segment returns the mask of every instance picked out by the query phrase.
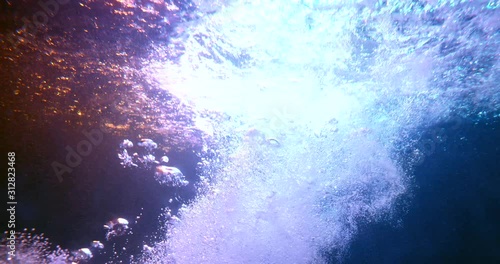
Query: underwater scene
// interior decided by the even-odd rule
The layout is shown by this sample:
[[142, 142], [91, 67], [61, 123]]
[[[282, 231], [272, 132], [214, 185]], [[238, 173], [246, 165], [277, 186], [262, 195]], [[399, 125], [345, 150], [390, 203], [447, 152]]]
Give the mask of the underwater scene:
[[1, 154], [3, 158], [0, 263], [12, 264], [71, 263], [222, 264], [444, 263], [500, 263], [500, 1], [494, 0], [46, 0], [4, 0], [0, 2]]

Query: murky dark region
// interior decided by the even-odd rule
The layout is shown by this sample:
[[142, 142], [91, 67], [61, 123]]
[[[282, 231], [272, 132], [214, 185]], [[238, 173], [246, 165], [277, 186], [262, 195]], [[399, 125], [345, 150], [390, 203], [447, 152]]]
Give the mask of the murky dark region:
[[67, 0], [15, 1], [7, 0], [0, 2], [1, 127], [1, 152], [4, 157], [2, 228], [1, 263], [500, 263], [500, 133], [500, 21], [500, 1], [372, 1], [286, 0], [273, 1]]

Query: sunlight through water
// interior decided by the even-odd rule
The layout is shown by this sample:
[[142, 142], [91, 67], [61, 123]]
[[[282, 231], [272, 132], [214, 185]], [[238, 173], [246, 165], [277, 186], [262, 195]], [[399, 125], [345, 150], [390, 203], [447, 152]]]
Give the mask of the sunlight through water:
[[[418, 133], [417, 129], [450, 119], [452, 114], [471, 115], [478, 108], [498, 109], [497, 66], [480, 63], [481, 57], [498, 54], [498, 24], [484, 3], [433, 1], [408, 2], [386, 1], [232, 1], [217, 8], [217, 12], [186, 26], [184, 33], [168, 45], [155, 47], [156, 60], [149, 61], [145, 69], [161, 87], [175, 95], [201, 115], [207, 111], [222, 112], [228, 116], [226, 123], [212, 124], [221, 135], [231, 138], [230, 142], [220, 142], [218, 149], [220, 155], [229, 157], [222, 171], [208, 175], [212, 182], [204, 194], [181, 211], [179, 221], [169, 223], [168, 239], [154, 247], [148, 262], [189, 263], [326, 263], [323, 253], [333, 247], [342, 252], [356, 233], [358, 222], [394, 221], [393, 205], [406, 192], [412, 172], [403, 170], [418, 161], [418, 153], [403, 160], [397, 149], [412, 149], [414, 142], [406, 135]], [[472, 53], [471, 64], [478, 68], [486, 66], [473, 77], [481, 80], [473, 84], [460, 76], [462, 68], [456, 67], [464, 53]], [[182, 57], [173, 61], [161, 55], [170, 53], [182, 46]], [[482, 40], [484, 44], [478, 47], [466, 39], [471, 35]]]
[[[180, 22], [165, 41], [152, 41], [141, 61], [123, 68], [129, 80], [143, 75], [152, 91], [160, 90], [179, 101], [176, 117], [184, 115], [186, 120], [165, 127], [160, 139], [122, 139], [118, 156], [113, 152], [116, 163], [125, 169], [148, 168], [156, 181], [171, 189], [196, 186], [197, 196], [179, 209], [165, 208], [159, 242], [145, 245], [142, 255], [129, 257], [131, 263], [298, 263], [324, 263], [341, 262], [362, 223], [385, 221], [396, 226], [405, 208], [397, 208], [411, 197], [413, 169], [421, 163], [426, 154], [417, 148], [418, 139], [425, 129], [437, 124], [497, 111], [500, 107], [500, 74], [498, 65], [500, 30], [498, 1], [432, 0], [427, 1], [337, 0], [194, 0], [196, 18]], [[179, 137], [201, 148], [196, 153], [201, 161], [199, 175], [184, 175], [170, 155], [154, 157], [153, 152], [167, 142], [182, 143]], [[24, 236], [19, 252], [37, 261], [30, 252], [41, 252], [51, 258], [53, 263], [65, 263], [68, 252], [58, 247], [50, 253], [42, 236], [32, 241]], [[134, 114], [142, 109], [153, 109], [162, 114], [173, 109], [162, 109], [161, 95], [152, 100], [142, 93], [133, 104], [119, 103], [116, 108]], [[107, 240], [134, 232], [133, 221], [118, 218], [107, 225]], [[144, 7], [140, 1], [118, 1], [128, 8], [140, 8], [154, 14], [154, 5]], [[145, 149], [144, 157], [131, 152], [134, 144]], [[91, 259], [91, 246], [76, 252]], [[188, 130], [202, 133], [200, 144], [195, 138]], [[167, 1], [169, 10], [177, 10], [172, 1]], [[111, 128], [130, 128], [109, 122]], [[144, 124], [156, 123], [152, 118], [144, 118]], [[130, 95], [124, 92], [115, 96], [125, 98]], [[95, 240], [96, 248], [102, 249], [101, 242]]]

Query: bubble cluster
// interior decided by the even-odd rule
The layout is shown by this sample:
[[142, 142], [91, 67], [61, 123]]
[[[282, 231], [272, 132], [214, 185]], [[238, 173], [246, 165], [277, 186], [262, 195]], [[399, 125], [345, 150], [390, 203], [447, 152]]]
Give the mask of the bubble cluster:
[[118, 153], [118, 157], [121, 161], [120, 163], [124, 168], [131, 167], [138, 167], [138, 165], [132, 160], [134, 160], [134, 156], [131, 156], [129, 155], [127, 150], [123, 148], [122, 153]]
[[126, 139], [120, 144], [120, 148], [124, 149], [128, 148], [132, 148], [134, 146], [132, 142], [130, 140]]
[[34, 234], [35, 229], [28, 230], [27, 228], [16, 234], [16, 253], [14, 257], [10, 256], [6, 248], [8, 244], [6, 238], [2, 238], [0, 245], [0, 259], [4, 260], [8, 263], [39, 263], [43, 264], [56, 263], [67, 263], [71, 257], [71, 253], [67, 250], [62, 249], [58, 246], [51, 250], [50, 248], [53, 248], [53, 244], [42, 234]]
[[120, 164], [125, 168], [135, 167], [139, 167], [139, 165], [143, 167], [149, 167], [153, 164], [159, 164], [155, 156], [150, 153], [159, 146], [151, 139], [142, 139], [137, 145], [145, 149], [145, 153], [141, 155], [136, 152], [129, 156], [127, 149], [133, 148], [133, 144], [130, 140], [126, 139], [120, 144], [121, 153], [118, 153], [118, 157], [121, 161]]
[[95, 240], [91, 242], [91, 247], [94, 248], [99, 249], [103, 249], [104, 247], [104, 245], [99, 241]]
[[92, 257], [93, 259], [93, 255], [89, 248], [81, 248], [73, 253], [73, 257], [74, 257], [76, 261], [86, 261], [91, 259]]
[[[101, 241], [97, 240], [93, 240], [90, 244], [90, 248], [84, 247], [79, 249], [71, 252], [71, 253], [67, 258], [68, 261], [71, 261], [71, 263], [88, 263], [95, 255], [100, 253], [104, 249], [104, 245]], [[106, 231], [105, 235], [106, 241], [110, 241], [117, 237], [126, 235], [130, 233], [129, 221], [123, 218], [118, 218], [108, 222], [103, 226]]]
[[146, 153], [142, 156], [135, 152], [132, 156], [128, 154], [127, 148], [132, 148], [133, 144], [130, 140], [126, 139], [120, 144], [121, 152], [117, 154], [121, 161], [120, 163], [125, 168], [135, 167], [138, 168], [149, 168], [153, 165], [157, 165], [155, 168], [154, 179], [160, 184], [171, 187], [181, 187], [189, 184], [182, 172], [178, 168], [164, 165], [159, 165], [160, 163], [167, 164], [170, 159], [166, 156], [161, 156], [160, 161], [156, 160], [156, 158], [151, 152], [159, 146], [152, 139], [142, 139], [137, 145], [145, 149]]
[[108, 222], [104, 227], [107, 231], [106, 236], [105, 236], [108, 241], [116, 237], [122, 236], [127, 234], [129, 231], [129, 226], [128, 228], [129, 223], [127, 219], [122, 218], [118, 218], [116, 219]]
[[139, 146], [144, 147], [147, 151], [151, 151], [157, 148], [159, 146], [153, 140], [149, 139], [142, 139], [141, 142], [138, 143]]
[[185, 181], [185, 177], [182, 173], [178, 168], [162, 165], [156, 167], [156, 171], [154, 176], [155, 178], [160, 184], [173, 187], [185, 186], [189, 184], [189, 183], [186, 179]]

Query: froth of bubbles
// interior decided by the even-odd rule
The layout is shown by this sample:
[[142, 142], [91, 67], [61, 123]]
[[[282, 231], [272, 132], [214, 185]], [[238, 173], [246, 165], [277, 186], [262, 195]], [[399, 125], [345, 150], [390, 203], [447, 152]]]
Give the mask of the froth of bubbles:
[[[226, 124], [213, 125], [215, 134], [224, 138], [217, 147], [218, 154], [229, 158], [221, 170], [208, 175], [211, 181], [204, 186], [204, 194], [178, 214], [181, 221], [172, 224], [169, 239], [153, 247], [155, 255], [148, 262], [187, 263], [322, 263], [321, 250], [345, 248], [356, 233], [359, 223], [390, 219], [394, 204], [406, 193], [409, 176], [401, 168], [417, 164], [423, 154], [414, 148], [419, 129], [446, 120], [457, 108], [469, 113], [478, 105], [494, 108], [499, 93], [494, 81], [496, 60], [489, 59], [499, 52], [491, 35], [494, 15], [485, 9], [486, 2], [425, 1], [419, 4], [401, 1], [340, 1], [333, 4], [327, 1], [235, 1], [231, 5], [198, 24], [182, 37], [182, 57], [174, 63], [165, 63], [164, 57], [152, 62], [153, 77], [162, 87], [203, 113], [205, 109], [220, 111], [231, 117]], [[488, 44], [477, 48], [470, 36]], [[401, 150], [412, 154], [401, 159]]]
[[[42, 264], [57, 263], [68, 263], [71, 256], [69, 251], [62, 249], [58, 246], [53, 246], [43, 234], [34, 234], [25, 229], [23, 232], [17, 232], [14, 240], [10, 240], [7, 233], [2, 239], [0, 247], [0, 259], [10, 261], [6, 263], [38, 263]], [[13, 257], [7, 253], [11, 251], [9, 247], [13, 242], [9, 241], [15, 241], [15, 256]], [[33, 233], [36, 230], [32, 230]]]

